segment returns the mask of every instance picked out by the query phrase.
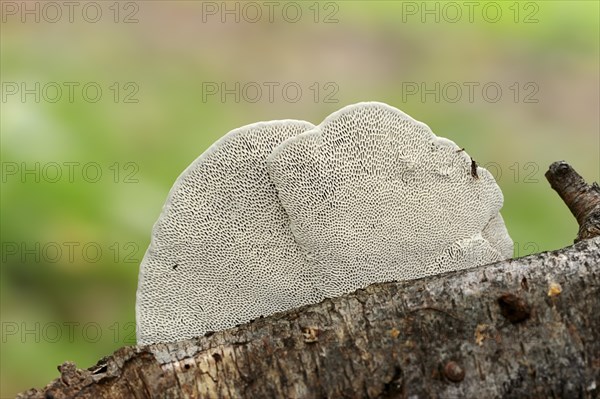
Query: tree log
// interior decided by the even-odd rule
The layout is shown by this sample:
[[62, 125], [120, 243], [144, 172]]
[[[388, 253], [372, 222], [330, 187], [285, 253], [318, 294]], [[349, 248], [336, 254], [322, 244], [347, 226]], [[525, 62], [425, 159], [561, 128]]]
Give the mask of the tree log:
[[258, 319], [248, 324], [195, 339], [172, 343], [122, 348], [87, 370], [78, 370], [72, 362], [59, 366], [62, 375], [42, 390], [28, 390], [21, 398], [276, 398], [401, 398], [408, 397], [431, 398], [594, 398], [600, 395], [600, 237], [581, 241], [564, 249], [412, 281], [375, 284], [366, 289], [316, 304]]
[[580, 229], [575, 245], [563, 249], [417, 280], [374, 284], [363, 290], [308, 306], [269, 316], [235, 328], [179, 342], [122, 348], [87, 370], [78, 369], [71, 361], [59, 366], [61, 376], [41, 390], [33, 389], [20, 394], [18, 398], [295, 398], [595, 398], [600, 396], [600, 236], [600, 189], [597, 184], [589, 185], [565, 162], [551, 164], [546, 177], [579, 221]]

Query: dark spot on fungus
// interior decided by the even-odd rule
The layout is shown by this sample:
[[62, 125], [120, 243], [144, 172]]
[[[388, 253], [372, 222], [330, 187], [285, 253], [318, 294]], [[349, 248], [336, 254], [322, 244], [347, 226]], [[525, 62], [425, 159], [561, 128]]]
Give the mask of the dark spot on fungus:
[[460, 382], [464, 379], [465, 375], [465, 370], [457, 363], [453, 361], [448, 361], [444, 367], [443, 371], [444, 375], [448, 380], [456, 383]]
[[179, 264], [176, 264], [172, 266], [172, 269], [175, 270], [177, 269], [178, 265]]
[[204, 337], [209, 337], [213, 335], [214, 335], [215, 331], [207, 331], [204, 335]]
[[501, 314], [509, 321], [514, 324], [522, 322], [526, 320], [530, 317], [531, 313], [531, 308], [529, 304], [523, 299], [513, 294], [509, 293], [505, 293], [498, 298], [498, 303], [500, 307]]
[[220, 362], [222, 360], [222, 356], [221, 355], [217, 353], [213, 353], [212, 356], [216, 362]]
[[479, 177], [477, 171], [477, 164], [475, 160], [471, 157], [471, 174], [473, 178], [478, 179]]
[[188, 370], [190, 369], [190, 365], [189, 364], [185, 364], [184, 367], [187, 371]]

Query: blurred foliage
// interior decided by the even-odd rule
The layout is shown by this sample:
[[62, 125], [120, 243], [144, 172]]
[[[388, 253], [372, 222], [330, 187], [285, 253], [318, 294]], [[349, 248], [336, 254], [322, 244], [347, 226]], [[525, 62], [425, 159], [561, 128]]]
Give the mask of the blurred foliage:
[[[590, 1], [514, 2], [478, 2], [470, 21], [467, 7], [459, 1], [461, 18], [443, 2], [350, 1], [346, 2], [295, 2], [304, 15], [293, 24], [294, 13], [281, 14], [287, 3], [278, 3], [270, 23], [266, 6], [259, 2], [263, 15], [256, 23], [251, 8], [235, 22], [235, 14], [224, 14], [220, 2], [148, 2], [101, 2], [102, 19], [95, 23], [86, 22], [81, 11], [87, 3], [78, 3], [72, 23], [65, 8], [61, 19], [53, 23], [51, 9], [37, 21], [5, 7], [7, 3], [21, 7], [22, 2], [3, 2], [0, 63], [3, 97], [1, 105], [2, 158], [1, 227], [2, 248], [1, 287], [2, 335], [0, 396], [9, 397], [32, 386], [39, 387], [58, 375], [56, 365], [71, 359], [83, 368], [125, 344], [134, 344], [135, 298], [138, 265], [149, 242], [151, 230], [172, 183], [191, 161], [219, 137], [234, 128], [260, 120], [295, 118], [318, 123], [333, 110], [354, 102], [372, 100], [386, 102], [429, 124], [435, 133], [455, 141], [495, 175], [505, 195], [504, 217], [519, 256], [569, 245], [576, 234], [577, 224], [542, 176], [554, 160], [567, 159], [588, 181], [599, 180], [599, 5]], [[259, 102], [205, 95], [206, 83], [228, 84], [256, 82], [265, 89]], [[23, 102], [19, 94], [7, 96], [12, 84], [24, 82], [28, 88], [55, 82], [63, 88], [63, 98], [53, 103], [44, 99], [53, 96], [52, 85], [38, 103], [30, 93]], [[438, 81], [441, 88], [450, 82], [464, 89], [460, 101], [406, 92], [414, 84], [433, 88]], [[302, 87], [302, 95], [297, 102], [286, 101], [280, 88], [290, 81]], [[492, 81], [504, 90], [498, 102], [486, 101], [480, 88]], [[81, 89], [89, 81], [101, 86], [102, 96], [98, 102], [86, 101]], [[473, 101], [468, 101], [466, 82], [478, 82]], [[264, 82], [278, 82], [272, 103]], [[76, 82], [73, 101], [69, 101], [65, 82]], [[229, 8], [242, 11], [243, 3], [227, 2]], [[493, 7], [501, 7], [501, 17], [494, 23]], [[23, 169], [34, 169], [37, 161], [40, 171], [22, 174]], [[54, 179], [57, 164], [63, 177]], [[523, 101], [531, 93], [536, 102]], [[335, 102], [323, 101], [328, 93]]]

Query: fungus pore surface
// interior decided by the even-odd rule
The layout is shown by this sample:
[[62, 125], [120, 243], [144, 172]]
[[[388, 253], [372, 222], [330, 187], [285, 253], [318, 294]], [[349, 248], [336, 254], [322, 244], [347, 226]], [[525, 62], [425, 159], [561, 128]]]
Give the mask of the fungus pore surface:
[[434, 135], [427, 125], [413, 119], [399, 110], [382, 103], [369, 102], [348, 106], [327, 117], [318, 127], [287, 140], [276, 148], [268, 158], [268, 170], [282, 204], [290, 218], [290, 226], [295, 238], [318, 276], [321, 291], [327, 296], [336, 296], [376, 282], [413, 279], [429, 275], [486, 264], [512, 256], [512, 243], [499, 212], [504, 198], [492, 175], [485, 169], [477, 167], [477, 177], [472, 174], [470, 157], [453, 142]]
[[471, 158], [452, 141], [434, 135], [428, 126], [383, 103], [369, 102], [348, 106], [329, 116], [317, 127], [307, 122], [290, 120], [258, 123], [233, 130], [214, 144], [185, 170], [173, 186], [153, 231], [151, 242], [140, 267], [136, 308], [138, 344], [179, 340], [234, 326], [252, 319], [340, 295], [377, 282], [411, 279], [481, 265], [512, 257], [513, 245], [499, 211], [503, 202], [502, 193], [490, 173], [481, 167], [473, 171]]
[[136, 309], [138, 344], [184, 339], [233, 326], [260, 316], [320, 301], [316, 276], [306, 268], [307, 264], [291, 233], [287, 216], [278, 199], [275, 188], [267, 173], [266, 159], [273, 149], [284, 140], [315, 126], [307, 122], [287, 120], [253, 124], [232, 131], [214, 144], [185, 170], [173, 186], [159, 218], [154, 227], [151, 242], [140, 267]]

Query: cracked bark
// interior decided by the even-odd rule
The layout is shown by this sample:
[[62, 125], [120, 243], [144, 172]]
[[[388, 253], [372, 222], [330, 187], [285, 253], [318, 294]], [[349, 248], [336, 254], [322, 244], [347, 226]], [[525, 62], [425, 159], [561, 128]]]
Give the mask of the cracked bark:
[[[71, 362], [61, 366], [62, 376], [40, 391], [31, 390], [21, 396], [32, 398], [180, 398], [245, 398], [274, 397], [286, 398], [399, 397], [505, 397], [593, 398], [600, 394], [600, 237], [582, 241], [571, 247], [467, 270], [406, 282], [376, 284], [354, 293], [262, 319], [206, 337], [166, 344], [122, 348], [87, 370], [77, 370]], [[513, 320], [502, 315], [504, 307], [526, 302], [530, 313]], [[518, 299], [517, 304], [500, 305], [499, 300], [509, 294]], [[315, 339], [305, 333], [307, 328], [313, 331]]]
[[410, 281], [375, 284], [347, 295], [256, 320], [251, 323], [191, 340], [145, 346], [123, 347], [85, 371], [77, 368], [68, 361], [60, 366], [61, 376], [43, 389], [24, 392], [20, 398], [268, 398], [403, 398], [407, 397], [432, 398], [476, 397], [495, 398], [596, 398], [600, 394], [600, 237], [581, 240], [570, 247], [466, 270]]

